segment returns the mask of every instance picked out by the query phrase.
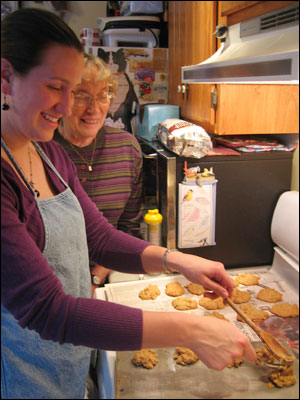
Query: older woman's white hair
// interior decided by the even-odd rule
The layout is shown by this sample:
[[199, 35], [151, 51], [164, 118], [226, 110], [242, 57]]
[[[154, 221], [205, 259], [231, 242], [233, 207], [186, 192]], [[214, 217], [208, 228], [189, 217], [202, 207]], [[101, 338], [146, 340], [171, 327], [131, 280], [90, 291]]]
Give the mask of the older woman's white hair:
[[85, 66], [82, 79], [82, 82], [87, 82], [91, 80], [100, 81], [106, 81], [109, 87], [109, 91], [113, 98], [115, 97], [118, 85], [116, 78], [114, 76], [110, 70], [108, 66], [103, 60], [96, 56], [85, 53], [84, 58], [85, 62]]

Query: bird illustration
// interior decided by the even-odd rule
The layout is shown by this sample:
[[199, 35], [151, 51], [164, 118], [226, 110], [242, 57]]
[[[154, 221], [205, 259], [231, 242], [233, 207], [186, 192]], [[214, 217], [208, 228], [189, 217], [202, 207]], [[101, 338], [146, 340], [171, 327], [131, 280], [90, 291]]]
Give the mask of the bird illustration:
[[193, 196], [193, 190], [191, 189], [189, 189], [185, 195], [183, 199], [183, 201], [191, 201]]

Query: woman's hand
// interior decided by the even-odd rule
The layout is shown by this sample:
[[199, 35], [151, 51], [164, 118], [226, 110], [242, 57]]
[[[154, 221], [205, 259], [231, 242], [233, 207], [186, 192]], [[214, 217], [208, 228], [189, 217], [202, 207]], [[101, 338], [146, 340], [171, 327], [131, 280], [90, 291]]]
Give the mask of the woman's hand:
[[257, 356], [255, 351], [248, 339], [245, 335], [230, 322], [210, 317], [201, 317], [191, 316], [195, 318], [194, 324], [195, 328], [191, 330], [188, 341], [190, 342], [187, 347], [188, 347], [194, 351], [202, 362], [209, 368], [216, 370], [221, 370], [233, 363], [234, 360], [242, 357], [251, 362], [256, 360]]
[[209, 368], [220, 371], [237, 359], [242, 357], [251, 362], [256, 360], [257, 356], [247, 337], [230, 322], [211, 317], [200, 316], [184, 313], [180, 311], [176, 312], [155, 312], [143, 311], [143, 335], [142, 348], [153, 348], [174, 347], [179, 346], [186, 347], [194, 351], [202, 362]]
[[[222, 263], [210, 260], [193, 255], [183, 253], [179, 251], [174, 251], [167, 254], [166, 260], [166, 264], [169, 270], [178, 272], [184, 275], [189, 280], [194, 283], [202, 284], [206, 290], [214, 291], [219, 296], [226, 298], [231, 296], [234, 287], [234, 283], [225, 269]], [[158, 246], [150, 245], [143, 250], [142, 257], [142, 262], [145, 273], [164, 273], [163, 263], [162, 259], [166, 249]]]
[[[194, 351], [202, 362], [209, 368], [217, 370], [222, 370], [236, 359], [243, 357], [249, 361], [255, 361], [257, 356], [247, 337], [230, 322], [210, 317], [200, 316], [179, 312], [153, 312], [143, 311], [143, 331], [142, 348], [156, 348], [182, 346], [189, 348]], [[231, 296], [234, 286], [234, 282], [226, 271], [222, 263], [209, 260], [196, 256], [175, 251], [167, 254], [166, 264], [169, 269], [183, 274], [189, 281], [203, 285], [206, 290], [212, 291], [219, 296], [226, 298]], [[144, 269], [146, 273], [163, 272], [162, 259], [166, 249], [156, 246], [149, 246], [142, 252], [142, 260]]]
[[189, 280], [194, 283], [199, 283], [207, 290], [213, 291], [219, 296], [226, 298], [231, 296], [234, 286], [234, 282], [226, 271], [222, 263], [206, 259], [196, 256], [179, 252], [173, 252], [168, 254], [167, 259], [167, 266], [172, 269], [184, 275]]
[[[92, 269], [91, 272], [92, 275], [96, 275], [100, 277], [101, 279], [101, 283], [104, 283], [106, 279], [107, 276], [109, 275], [110, 269], [108, 269], [104, 267], [97, 264], [95, 264]], [[93, 298], [95, 290], [98, 286], [97, 286], [92, 283], [91, 286], [91, 297]]]

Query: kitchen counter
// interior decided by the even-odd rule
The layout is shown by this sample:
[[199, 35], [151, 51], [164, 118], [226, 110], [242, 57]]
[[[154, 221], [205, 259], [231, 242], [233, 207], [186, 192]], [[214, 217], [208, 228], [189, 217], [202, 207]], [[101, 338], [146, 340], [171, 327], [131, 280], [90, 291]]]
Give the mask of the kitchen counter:
[[[290, 388], [278, 389], [280, 388], [268, 389], [266, 383], [261, 381], [266, 375], [266, 368], [247, 363], [238, 369], [226, 369], [220, 372], [210, 370], [200, 362], [185, 369], [174, 364], [172, 356], [174, 349], [158, 349], [160, 362], [158, 366], [151, 371], [141, 368], [134, 367], [131, 363], [130, 359], [134, 352], [111, 352], [103, 351], [99, 352], [98, 370], [100, 398], [142, 398], [142, 391], [146, 398], [207, 398], [257, 398], [299, 398], [299, 379], [297, 375], [297, 384]], [[95, 291], [95, 297], [145, 309], [151, 309], [151, 302], [142, 302], [139, 298], [135, 300], [134, 293], [145, 287], [144, 280], [129, 281], [128, 274], [121, 274], [125, 276], [114, 276], [124, 279], [121, 283], [110, 284]], [[281, 340], [283, 336], [293, 350], [297, 358], [299, 353], [299, 331], [297, 327], [299, 323], [299, 317], [284, 319], [272, 315], [260, 325]], [[279, 285], [286, 301], [298, 301], [297, 285], [291, 285], [291, 282], [282, 282], [282, 276], [276, 274], [276, 279], [269, 283], [262, 278], [261, 282], [275, 288]], [[234, 311], [226, 307], [222, 312], [246, 334], [256, 347], [258, 338], [245, 324], [237, 323]], [[229, 272], [233, 277], [239, 273], [252, 272], [264, 277], [271, 267], [265, 266], [230, 270]], [[178, 274], [169, 275], [146, 276], [147, 280], [151, 279], [153, 284], [161, 282], [163, 288], [166, 280], [186, 279]], [[160, 302], [156, 302], [154, 310], [161, 311], [167, 306], [164, 297]], [[202, 314], [201, 307], [188, 312]], [[243, 287], [249, 291], [253, 291], [253, 287]], [[181, 375], [186, 376], [186, 383], [181, 379]], [[173, 389], [177, 387], [178, 397]], [[193, 392], [192, 388], [197, 383], [197, 386]], [[237, 385], [233, 384], [235, 377]], [[287, 276], [293, 277], [293, 273]], [[256, 291], [261, 288], [257, 287]]]

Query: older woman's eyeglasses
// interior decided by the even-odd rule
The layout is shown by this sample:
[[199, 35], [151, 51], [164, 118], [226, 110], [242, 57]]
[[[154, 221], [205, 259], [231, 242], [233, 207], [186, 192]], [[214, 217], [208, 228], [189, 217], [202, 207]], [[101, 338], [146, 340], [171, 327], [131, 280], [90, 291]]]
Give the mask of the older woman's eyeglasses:
[[88, 107], [91, 103], [94, 98], [95, 98], [99, 105], [105, 105], [111, 101], [112, 95], [110, 92], [103, 92], [99, 94], [96, 96], [92, 96], [87, 93], [77, 91], [77, 92], [74, 93], [74, 102], [76, 106], [83, 107]]

